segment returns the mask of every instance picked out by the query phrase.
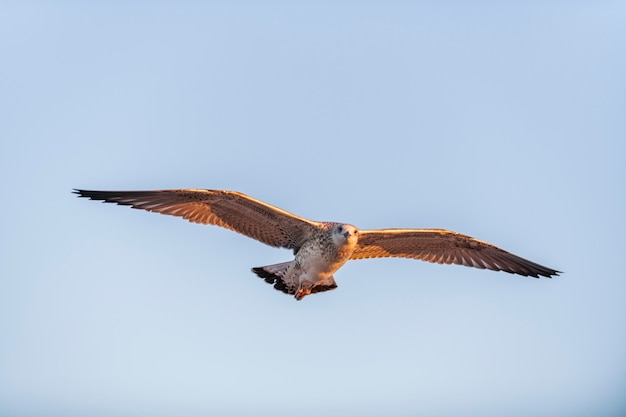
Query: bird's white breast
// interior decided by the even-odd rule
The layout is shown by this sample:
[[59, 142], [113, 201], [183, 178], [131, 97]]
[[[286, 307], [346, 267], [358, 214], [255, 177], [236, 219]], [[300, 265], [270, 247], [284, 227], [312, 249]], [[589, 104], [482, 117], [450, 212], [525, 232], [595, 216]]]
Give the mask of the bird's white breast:
[[296, 255], [295, 259], [302, 271], [300, 281], [307, 281], [314, 282], [329, 278], [349, 259], [356, 244], [357, 240], [355, 236], [345, 237], [329, 236], [326, 238], [312, 239], [306, 242], [300, 249]]

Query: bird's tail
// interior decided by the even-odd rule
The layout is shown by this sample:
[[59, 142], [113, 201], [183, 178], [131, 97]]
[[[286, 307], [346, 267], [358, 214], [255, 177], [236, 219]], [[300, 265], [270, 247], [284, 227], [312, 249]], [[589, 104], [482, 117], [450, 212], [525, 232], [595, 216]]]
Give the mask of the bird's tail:
[[267, 282], [274, 285], [274, 288], [287, 294], [294, 295], [297, 300], [301, 300], [307, 295], [335, 289], [337, 285], [333, 276], [327, 278], [313, 283], [309, 282], [300, 283], [298, 274], [294, 270], [295, 261], [292, 261], [261, 267], [252, 268], [252, 271]]
[[268, 284], [274, 284], [274, 288], [287, 294], [295, 294], [298, 288], [297, 279], [290, 272], [290, 268], [296, 261], [290, 261], [288, 262], [281, 263], [260, 267], [255, 267], [251, 269], [256, 275], [264, 279]]

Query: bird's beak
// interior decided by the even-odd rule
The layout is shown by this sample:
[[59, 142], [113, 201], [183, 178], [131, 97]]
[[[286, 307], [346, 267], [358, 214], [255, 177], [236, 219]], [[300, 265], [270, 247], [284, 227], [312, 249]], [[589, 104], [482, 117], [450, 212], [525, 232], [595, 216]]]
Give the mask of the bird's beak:
[[351, 232], [347, 231], [343, 233], [344, 237], [348, 238], [350, 234], [350, 233]]

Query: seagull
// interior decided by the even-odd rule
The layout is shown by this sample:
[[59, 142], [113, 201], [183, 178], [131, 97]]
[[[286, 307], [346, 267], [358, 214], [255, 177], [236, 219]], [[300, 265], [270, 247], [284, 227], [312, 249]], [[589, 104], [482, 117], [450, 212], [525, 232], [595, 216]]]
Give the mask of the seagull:
[[321, 222], [308, 220], [239, 192], [222, 190], [187, 189], [144, 191], [101, 191], [74, 189], [74, 193], [81, 197], [179, 217], [195, 223], [219, 226], [244, 235], [271, 246], [293, 250], [294, 259], [287, 262], [252, 268], [252, 272], [279, 290], [300, 300], [309, 295], [338, 288], [333, 274], [349, 260], [390, 257], [415, 259], [442, 264], [454, 264], [539, 278], [557, 276], [560, 272], [515, 255], [486, 242], [453, 231], [441, 229], [403, 229], [399, 228], [368, 230], [361, 230], [350, 224], [335, 222]]

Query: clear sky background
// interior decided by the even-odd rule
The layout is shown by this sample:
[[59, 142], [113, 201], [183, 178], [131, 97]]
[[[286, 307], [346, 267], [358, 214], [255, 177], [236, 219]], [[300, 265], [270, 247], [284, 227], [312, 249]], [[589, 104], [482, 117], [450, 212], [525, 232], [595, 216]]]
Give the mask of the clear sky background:
[[[405, 416], [621, 416], [626, 410], [626, 280], [623, 263], [626, 246], [626, 5], [620, 1], [432, 1], [210, 2], [188, 1], [4, 1], [0, 6], [0, 181], [3, 202], [0, 229], [0, 414], [16, 416]], [[238, 190], [310, 219], [349, 222], [362, 228], [435, 227], [466, 233], [565, 273], [560, 278], [538, 280], [470, 268], [396, 259], [352, 261], [336, 273], [339, 289], [296, 302], [254, 276], [249, 268], [292, 259], [289, 251], [271, 248], [231, 232], [141, 211], [79, 199], [70, 193], [73, 187], [92, 189], [212, 188]]]

